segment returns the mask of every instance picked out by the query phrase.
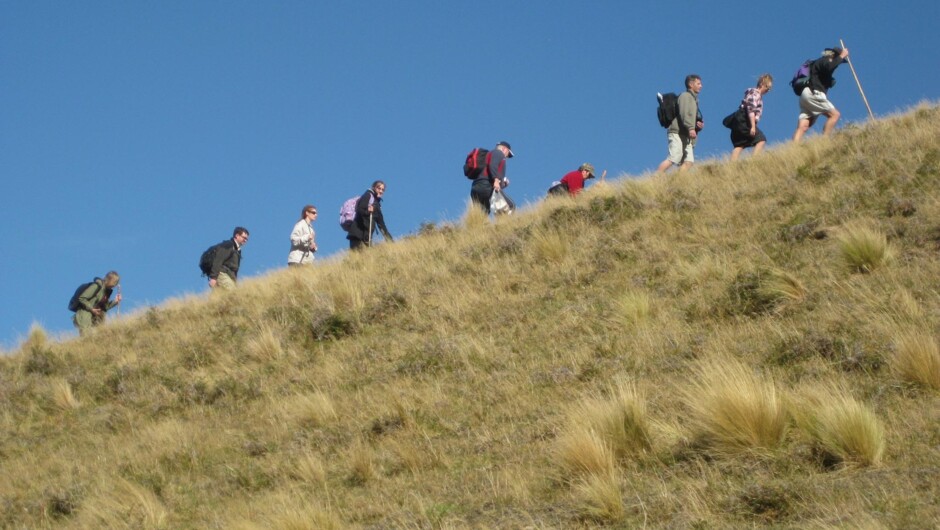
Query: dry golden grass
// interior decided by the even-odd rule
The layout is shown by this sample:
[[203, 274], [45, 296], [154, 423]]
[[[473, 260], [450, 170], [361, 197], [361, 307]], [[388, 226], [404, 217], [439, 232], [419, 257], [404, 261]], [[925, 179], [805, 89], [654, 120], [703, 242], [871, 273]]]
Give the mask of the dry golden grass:
[[565, 481], [572, 481], [593, 475], [612, 475], [616, 468], [613, 450], [601, 435], [591, 430], [570, 431], [558, 441], [558, 446], [556, 450], [556, 460], [562, 474], [561, 478]]
[[911, 332], [899, 336], [896, 340], [896, 350], [892, 360], [892, 366], [900, 378], [906, 381], [935, 390], [940, 390], [940, 349], [934, 336], [919, 332]]
[[860, 225], [849, 225], [844, 228], [844, 232], [839, 236], [840, 250], [843, 260], [851, 270], [861, 272], [871, 272], [888, 264], [893, 260], [894, 252], [889, 244], [885, 235], [879, 231]]
[[883, 423], [869, 408], [856, 400], [843, 389], [837, 388], [814, 388], [806, 393], [804, 400], [795, 407], [794, 414], [798, 425], [821, 447], [828, 459], [835, 459], [834, 463], [842, 465], [876, 466], [881, 463], [886, 443]]
[[693, 415], [691, 421], [697, 436], [715, 452], [732, 455], [745, 451], [773, 451], [779, 447], [786, 433], [788, 418], [783, 401], [780, 397], [773, 381], [754, 373], [752, 369], [735, 360], [728, 358], [715, 358], [702, 362], [696, 369], [696, 379], [683, 393], [687, 404]]
[[[936, 219], [940, 219], [940, 108], [926, 105], [890, 119], [846, 127], [833, 136], [780, 146], [734, 165], [707, 161], [684, 173], [632, 176], [596, 184], [574, 199], [543, 201], [491, 222], [471, 207], [457, 224], [423, 228], [421, 235], [319, 261], [316, 267], [280, 270], [241, 282], [235, 293], [187, 295], [109, 322], [87, 337], [68, 341], [48, 336], [38, 325], [11, 355], [0, 359], [0, 528], [584, 528], [919, 527], [940, 519], [940, 480], [935, 465], [940, 396], [923, 382], [913, 389], [904, 373], [928, 374], [935, 330], [940, 328]], [[858, 224], [886, 237], [885, 253], [866, 253], [853, 275], [842, 257], [839, 238]], [[786, 430], [783, 395], [791, 396], [800, 429]]]
[[619, 479], [616, 475], [600, 475], [592, 474], [578, 480], [572, 487], [575, 504], [582, 516], [588, 519], [610, 524], [621, 522], [625, 516], [625, 511]]

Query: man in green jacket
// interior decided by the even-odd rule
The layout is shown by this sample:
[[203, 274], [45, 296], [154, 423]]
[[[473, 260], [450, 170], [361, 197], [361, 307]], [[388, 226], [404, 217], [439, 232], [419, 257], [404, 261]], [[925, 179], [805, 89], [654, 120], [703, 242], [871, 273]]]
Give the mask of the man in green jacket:
[[75, 314], [73, 320], [74, 325], [78, 328], [80, 335], [84, 335], [90, 328], [104, 322], [106, 312], [119, 304], [122, 298], [119, 292], [114, 300], [110, 300], [111, 293], [120, 280], [119, 274], [115, 271], [110, 271], [103, 278], [97, 278], [90, 284], [77, 296]]

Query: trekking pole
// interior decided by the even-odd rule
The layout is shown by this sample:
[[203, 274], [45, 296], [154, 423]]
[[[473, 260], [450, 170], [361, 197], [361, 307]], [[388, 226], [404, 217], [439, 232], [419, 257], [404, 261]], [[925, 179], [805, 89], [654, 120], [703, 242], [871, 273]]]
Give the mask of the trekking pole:
[[[846, 56], [846, 60], [850, 67], [851, 71], [859, 89], [862, 99], [866, 106], [871, 120], [875, 120], [873, 113], [862, 88], [860, 82], [850, 58]], [[840, 46], [845, 49], [844, 41], [840, 38]]]
[[373, 230], [373, 214], [374, 213], [370, 212], [369, 225], [368, 246], [372, 247], [371, 246], [371, 241]]

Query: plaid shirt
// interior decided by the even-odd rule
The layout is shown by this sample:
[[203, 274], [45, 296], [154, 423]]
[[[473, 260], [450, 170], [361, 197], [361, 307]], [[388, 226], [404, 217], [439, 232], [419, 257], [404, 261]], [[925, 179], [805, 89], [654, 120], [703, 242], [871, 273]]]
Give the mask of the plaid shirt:
[[762, 96], [759, 89], [751, 87], [747, 89], [744, 95], [741, 105], [749, 114], [753, 113], [755, 116], [755, 122], [759, 120], [761, 116], [763, 107]]

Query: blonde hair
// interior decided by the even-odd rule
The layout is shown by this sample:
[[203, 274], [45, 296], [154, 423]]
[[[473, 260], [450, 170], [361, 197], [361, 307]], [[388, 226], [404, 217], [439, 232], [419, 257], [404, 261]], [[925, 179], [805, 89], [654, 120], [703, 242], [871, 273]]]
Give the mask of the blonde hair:
[[767, 85], [772, 85], [773, 81], [772, 74], [766, 73], [759, 76], [757, 82], [757, 88]]

